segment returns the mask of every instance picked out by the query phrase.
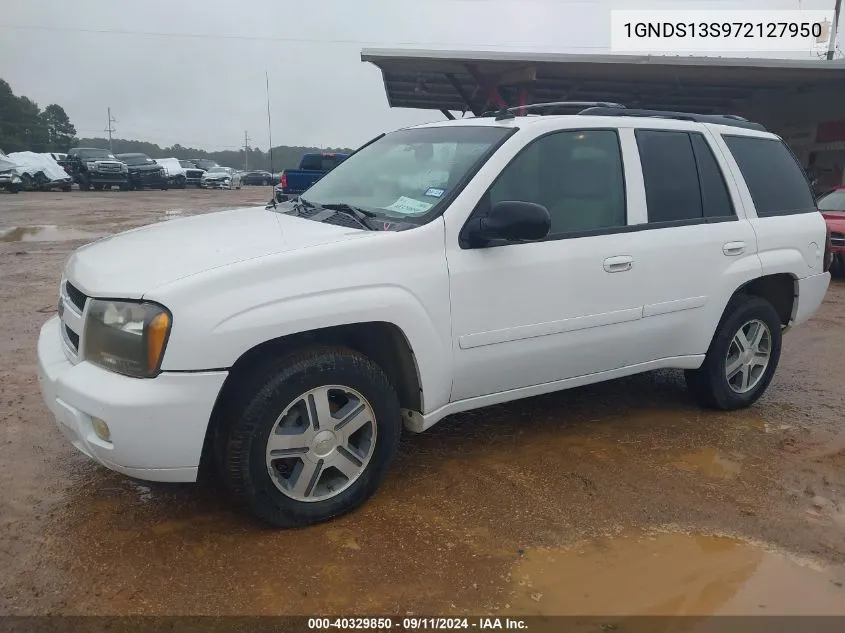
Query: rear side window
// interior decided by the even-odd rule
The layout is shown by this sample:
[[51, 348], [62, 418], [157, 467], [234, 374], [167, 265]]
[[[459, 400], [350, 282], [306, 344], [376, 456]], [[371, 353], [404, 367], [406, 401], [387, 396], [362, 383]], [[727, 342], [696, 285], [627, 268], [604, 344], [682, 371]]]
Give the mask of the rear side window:
[[701, 134], [666, 130], [637, 130], [635, 134], [640, 154], [646, 193], [649, 223], [679, 222], [700, 220], [704, 218], [725, 218], [734, 216], [734, 211], [722, 173], [708, 143]]
[[812, 192], [799, 164], [792, 153], [781, 140], [741, 136], [723, 135], [724, 139], [738, 165], [752, 198], [759, 217], [815, 212], [816, 208]]

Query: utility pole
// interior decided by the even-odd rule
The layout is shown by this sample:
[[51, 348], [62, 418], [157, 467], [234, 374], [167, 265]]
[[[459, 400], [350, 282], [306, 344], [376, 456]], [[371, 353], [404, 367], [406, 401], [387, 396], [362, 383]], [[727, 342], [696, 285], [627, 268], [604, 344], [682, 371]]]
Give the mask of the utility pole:
[[268, 130], [269, 144], [269, 154], [270, 172], [273, 173], [273, 156], [272, 135], [271, 114], [270, 109], [269, 86], [269, 76], [267, 71], [265, 69], [265, 82], [267, 101]]
[[248, 133], [249, 132], [245, 131], [244, 142], [245, 159], [244, 160], [244, 171], [248, 171], [248, 163], [249, 141]]
[[842, 0], [836, 0], [834, 11], [833, 23], [831, 27], [829, 45], [826, 58], [828, 60], [833, 60], [836, 48], [838, 31], [838, 27], [840, 16]]
[[112, 117], [110, 108], [111, 107], [107, 108], [108, 118], [108, 124], [106, 130], [103, 130], [108, 133], [109, 143], [110, 152], [113, 153], [112, 139], [112, 135], [116, 130], [112, 128], [112, 123], [118, 122]]

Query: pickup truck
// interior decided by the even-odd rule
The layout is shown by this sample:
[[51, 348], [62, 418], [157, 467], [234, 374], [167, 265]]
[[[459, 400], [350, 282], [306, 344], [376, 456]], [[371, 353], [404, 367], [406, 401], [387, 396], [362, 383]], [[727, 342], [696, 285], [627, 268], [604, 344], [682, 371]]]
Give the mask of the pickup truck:
[[280, 176], [280, 183], [275, 188], [277, 200], [281, 200], [282, 196], [297, 195], [303, 193], [326, 174], [347, 158], [349, 154], [341, 153], [307, 153], [303, 155], [298, 170], [284, 170]]
[[782, 336], [818, 311], [830, 283], [831, 242], [801, 167], [782, 139], [761, 126], [732, 116], [685, 114], [595, 106], [571, 115], [521, 116], [519, 112], [423, 125], [386, 134], [358, 151], [294, 201], [209, 213], [139, 228], [85, 245], [70, 256], [61, 274], [59, 310], [41, 329], [37, 349], [40, 389], [61, 430], [75, 447], [107, 468], [141, 479], [176, 482], [196, 481], [199, 469], [213, 464], [235, 498], [273, 526], [297, 526], [323, 521], [351, 510], [373, 495], [398, 450], [401, 431], [422, 432], [451, 414], [658, 369], [682, 370], [692, 398], [705, 407], [729, 411], [751, 406], [765, 393], [780, 363]]
[[107, 150], [94, 148], [74, 148], [69, 151], [65, 160], [58, 162], [64, 169], [74, 182], [78, 184], [81, 191], [88, 191], [92, 187], [96, 190], [110, 189], [113, 185], [117, 185], [121, 190], [129, 190], [128, 166]]

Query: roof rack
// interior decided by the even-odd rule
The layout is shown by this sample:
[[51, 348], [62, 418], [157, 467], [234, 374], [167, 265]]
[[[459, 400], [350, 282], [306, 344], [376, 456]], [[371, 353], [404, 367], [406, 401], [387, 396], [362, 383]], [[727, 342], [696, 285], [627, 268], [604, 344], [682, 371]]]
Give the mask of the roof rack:
[[479, 118], [495, 116], [500, 119], [513, 118], [513, 113], [521, 111], [544, 110], [543, 114], [551, 115], [564, 108], [577, 109], [582, 109], [595, 107], [602, 108], [626, 109], [624, 105], [612, 102], [588, 101], [560, 101], [558, 102], [551, 102], [528, 104], [521, 106], [516, 106], [493, 111], [488, 111], [481, 114]]
[[606, 106], [587, 107], [576, 114], [590, 116], [622, 116], [671, 119], [700, 122], [763, 131], [768, 131], [763, 125], [746, 119], [737, 115], [725, 114], [700, 114], [658, 110], [630, 109], [624, 107]]

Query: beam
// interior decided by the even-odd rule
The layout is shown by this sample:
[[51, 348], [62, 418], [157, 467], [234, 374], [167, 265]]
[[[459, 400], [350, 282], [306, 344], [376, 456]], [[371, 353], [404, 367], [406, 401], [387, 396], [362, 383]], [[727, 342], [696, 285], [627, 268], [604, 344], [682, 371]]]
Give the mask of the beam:
[[506, 108], [507, 104], [499, 92], [497, 84], [478, 70], [474, 65], [467, 65], [466, 68], [478, 85], [484, 90], [487, 95], [488, 103], [492, 103], [497, 108]]
[[453, 73], [446, 73], [445, 75], [447, 79], [461, 98], [462, 98], [467, 108], [476, 116], [480, 115], [482, 113], [477, 110], [473, 103], [473, 99], [467, 94], [462, 85], [455, 76]]

